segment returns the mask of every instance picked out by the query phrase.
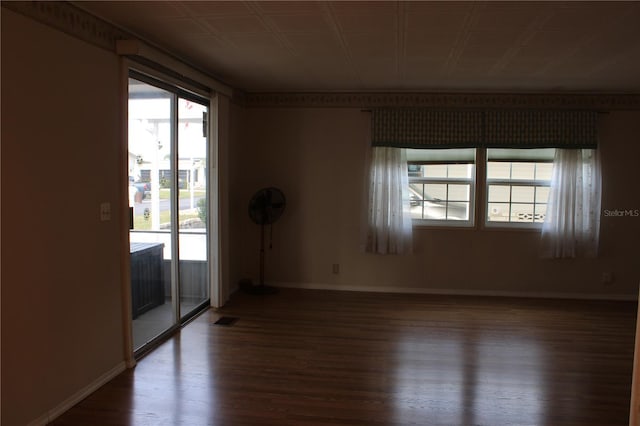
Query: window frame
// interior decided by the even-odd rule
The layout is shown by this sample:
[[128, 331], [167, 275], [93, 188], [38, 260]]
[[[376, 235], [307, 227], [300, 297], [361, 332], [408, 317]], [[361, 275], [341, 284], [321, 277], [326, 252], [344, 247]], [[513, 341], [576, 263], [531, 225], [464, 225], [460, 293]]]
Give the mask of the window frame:
[[[474, 160], [457, 160], [447, 161], [441, 160], [427, 161], [423, 160], [413, 161], [407, 160], [407, 166], [408, 184], [416, 183], [424, 185], [429, 184], [442, 184], [447, 185], [447, 192], [449, 184], [469, 184], [469, 220], [437, 219], [411, 218], [413, 228], [414, 227], [443, 228], [475, 228], [476, 204], [477, 162], [477, 154], [478, 148], [474, 148]], [[411, 177], [408, 170], [410, 165], [454, 165], [456, 164], [474, 165], [473, 170], [472, 177], [468, 178], [415, 177]], [[449, 203], [448, 196], [444, 203]], [[447, 204], [446, 209], [449, 209]]]
[[[536, 179], [488, 178], [489, 162], [530, 163], [548, 163], [553, 164], [553, 160], [546, 158], [536, 159], [516, 158], [489, 159], [489, 148], [483, 147], [476, 147], [474, 153], [474, 160], [436, 160], [432, 161], [424, 160], [406, 160], [407, 168], [408, 184], [416, 183], [421, 184], [468, 184], [470, 188], [469, 193], [469, 220], [411, 218], [412, 226], [416, 228], [443, 229], [472, 229], [503, 230], [520, 230], [541, 231], [544, 222], [529, 222], [489, 221], [489, 188], [493, 185], [499, 185], [510, 186], [510, 211], [512, 204], [519, 204], [511, 201], [513, 186], [535, 187], [533, 188], [544, 187], [551, 188], [551, 179]], [[457, 178], [411, 177], [409, 169], [410, 165], [439, 165], [472, 164], [474, 168], [471, 178]], [[537, 203], [535, 192], [533, 203], [521, 203], [534, 205], [534, 215], [536, 205], [549, 203]], [[517, 150], [524, 148], [507, 148]]]
[[[518, 229], [541, 230], [545, 221], [539, 222], [534, 221], [528, 222], [498, 221], [490, 221], [489, 216], [490, 206], [489, 191], [490, 186], [497, 185], [509, 186], [510, 190], [510, 201], [508, 202], [510, 211], [509, 218], [511, 217], [511, 208], [512, 204], [519, 204], [512, 201], [512, 188], [515, 186], [528, 187], [534, 187], [534, 196], [533, 203], [521, 203], [524, 204], [534, 204], [534, 215], [536, 204], [543, 204], [547, 205], [549, 203], [537, 203], [535, 191], [540, 187], [544, 187], [551, 188], [551, 180], [538, 179], [488, 178], [489, 162], [526, 163], [531, 163], [538, 164], [542, 163], [553, 164], [553, 160], [545, 159], [516, 159], [518, 158], [506, 159], [490, 160], [488, 154], [488, 148], [484, 148], [484, 152], [485, 158], [483, 162], [484, 172], [484, 194], [485, 194], [482, 211], [483, 223], [483, 227], [489, 229]], [[515, 150], [520, 148], [511, 148]]]

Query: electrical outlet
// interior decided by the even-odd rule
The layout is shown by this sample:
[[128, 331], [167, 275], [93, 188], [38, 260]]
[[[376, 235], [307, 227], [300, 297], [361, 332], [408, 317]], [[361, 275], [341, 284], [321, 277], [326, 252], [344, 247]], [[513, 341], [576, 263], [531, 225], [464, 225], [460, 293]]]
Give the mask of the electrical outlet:
[[333, 274], [339, 274], [340, 270], [340, 265], [338, 264], [333, 264], [332, 266], [332, 270]]
[[602, 284], [607, 285], [608, 285], [612, 284], [614, 279], [613, 274], [612, 272], [603, 272], [601, 278]]

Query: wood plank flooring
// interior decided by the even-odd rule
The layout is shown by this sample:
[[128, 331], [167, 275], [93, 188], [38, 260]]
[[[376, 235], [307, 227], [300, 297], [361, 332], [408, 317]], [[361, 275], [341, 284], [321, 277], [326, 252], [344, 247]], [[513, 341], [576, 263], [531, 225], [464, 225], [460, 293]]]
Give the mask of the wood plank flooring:
[[[145, 358], [55, 421], [55, 425], [367, 425], [626, 426], [628, 421], [635, 328], [636, 303], [363, 293], [283, 289], [278, 295], [262, 296], [237, 294], [223, 310], [206, 312]], [[239, 318], [233, 326], [211, 325], [223, 315]]]

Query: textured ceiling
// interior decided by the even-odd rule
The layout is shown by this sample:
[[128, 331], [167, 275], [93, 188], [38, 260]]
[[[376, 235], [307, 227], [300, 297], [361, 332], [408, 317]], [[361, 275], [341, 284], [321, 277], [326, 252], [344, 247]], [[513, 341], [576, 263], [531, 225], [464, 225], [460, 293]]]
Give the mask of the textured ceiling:
[[204, 2], [78, 2], [74, 4], [170, 52], [230, 85], [249, 92], [272, 91], [411, 91], [525, 92], [640, 92], [640, 2], [342, 2], [274, 2], [270, 1]]

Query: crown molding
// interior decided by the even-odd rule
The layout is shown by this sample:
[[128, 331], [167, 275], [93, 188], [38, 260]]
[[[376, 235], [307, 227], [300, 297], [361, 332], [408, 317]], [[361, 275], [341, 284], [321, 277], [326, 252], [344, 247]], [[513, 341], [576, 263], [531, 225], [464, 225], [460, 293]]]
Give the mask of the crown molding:
[[144, 64], [152, 63], [154, 68], [160, 67], [161, 72], [168, 70], [200, 83], [226, 96], [233, 96], [233, 89], [188, 62], [161, 48], [153, 46], [140, 40], [136, 35], [118, 27], [96, 16], [69, 2], [61, 1], [2, 1], [1, 6], [48, 26], [100, 48], [125, 56], [145, 59]]
[[99, 47], [115, 52], [116, 48], [116, 40], [132, 38], [131, 35], [67, 2], [55, 1], [35, 1], [31, 2], [21, 1], [2, 1], [1, 6], [25, 16], [77, 38]]
[[238, 103], [246, 107], [323, 107], [346, 108], [401, 107], [454, 108], [515, 108], [578, 109], [607, 111], [614, 110], [640, 110], [640, 94], [528, 94], [448, 93], [340, 93], [257, 93], [244, 93]]

